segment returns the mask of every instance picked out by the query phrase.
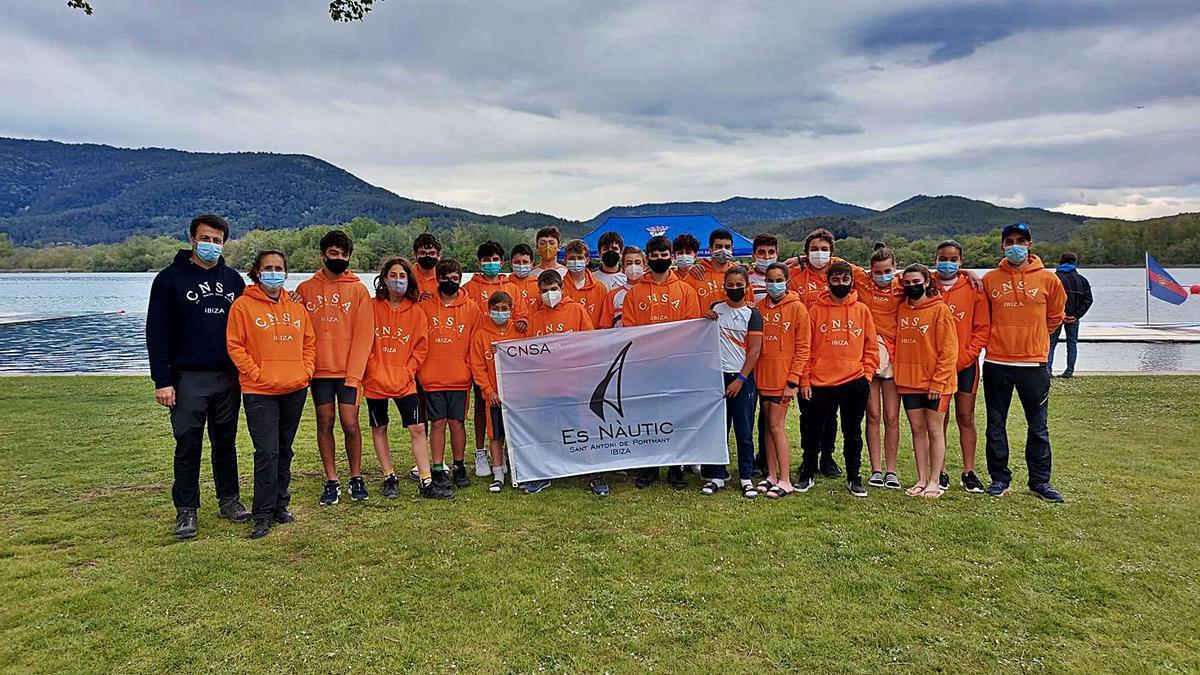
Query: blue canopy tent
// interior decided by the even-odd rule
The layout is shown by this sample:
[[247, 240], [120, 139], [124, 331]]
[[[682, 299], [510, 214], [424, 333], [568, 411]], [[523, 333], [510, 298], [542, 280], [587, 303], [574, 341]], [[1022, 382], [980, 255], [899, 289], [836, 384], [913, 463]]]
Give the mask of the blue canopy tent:
[[610, 216], [590, 233], [582, 238], [589, 248], [591, 255], [599, 255], [598, 244], [600, 236], [606, 232], [613, 231], [621, 235], [626, 245], [632, 245], [644, 249], [646, 243], [652, 236], [663, 235], [672, 240], [677, 236], [684, 233], [690, 233], [699, 241], [701, 248], [698, 255], [708, 256], [708, 236], [715, 229], [726, 229], [733, 233], [734, 256], [750, 256], [753, 252], [751, 240], [722, 224], [710, 215], [673, 215], [671, 216]]

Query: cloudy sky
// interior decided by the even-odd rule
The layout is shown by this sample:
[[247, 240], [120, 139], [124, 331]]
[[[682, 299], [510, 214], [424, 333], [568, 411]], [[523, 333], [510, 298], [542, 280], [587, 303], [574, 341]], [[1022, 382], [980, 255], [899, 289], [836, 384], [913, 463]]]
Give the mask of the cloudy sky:
[[316, 155], [401, 195], [497, 214], [525, 208], [583, 220], [611, 205], [658, 201], [814, 195], [881, 208], [916, 194], [960, 194], [1005, 205], [1035, 205], [1086, 214], [1141, 218], [1200, 209], [1200, 4], [1193, 0], [1153, 2], [995, 2], [727, 0], [716, 2], [642, 0], [386, 0], [361, 24], [333, 24], [320, 0], [95, 0], [91, 18], [51, 0], [7, 0], [0, 9], [0, 135], [200, 151], [258, 150]]

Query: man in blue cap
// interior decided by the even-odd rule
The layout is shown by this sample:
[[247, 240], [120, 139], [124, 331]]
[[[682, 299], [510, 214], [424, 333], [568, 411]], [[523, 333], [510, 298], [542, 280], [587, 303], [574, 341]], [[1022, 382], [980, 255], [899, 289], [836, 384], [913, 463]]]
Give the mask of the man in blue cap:
[[1057, 503], [1064, 498], [1051, 484], [1051, 449], [1047, 421], [1051, 378], [1047, 366], [1051, 334], [1063, 323], [1066, 294], [1058, 276], [1045, 268], [1038, 256], [1031, 253], [1032, 237], [1028, 224], [1018, 223], [1003, 227], [1001, 246], [1004, 256], [999, 265], [983, 277], [984, 290], [990, 306], [991, 329], [984, 357], [983, 378], [986, 413], [986, 456], [991, 482], [985, 492], [997, 498], [1008, 493], [1012, 477], [1008, 464], [1009, 451], [1007, 420], [1014, 390], [1018, 395], [1028, 426], [1025, 450], [1029, 489], [1040, 498]]

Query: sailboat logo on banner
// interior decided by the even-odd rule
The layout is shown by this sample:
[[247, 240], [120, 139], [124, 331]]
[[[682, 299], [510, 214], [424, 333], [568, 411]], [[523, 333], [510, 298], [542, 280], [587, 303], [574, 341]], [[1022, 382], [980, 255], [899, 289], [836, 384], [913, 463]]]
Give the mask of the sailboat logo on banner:
[[[622, 348], [613, 361], [604, 377], [593, 391], [589, 407], [602, 421], [606, 421], [605, 406], [610, 407], [618, 416], [624, 417], [621, 384], [626, 355], [634, 342], [630, 341]], [[609, 388], [613, 383], [615, 379], [614, 395], [612, 399], [608, 397]]]

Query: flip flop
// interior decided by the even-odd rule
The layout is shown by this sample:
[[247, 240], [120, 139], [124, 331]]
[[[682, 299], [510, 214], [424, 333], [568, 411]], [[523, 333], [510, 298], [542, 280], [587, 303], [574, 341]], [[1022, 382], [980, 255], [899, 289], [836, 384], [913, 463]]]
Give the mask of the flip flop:
[[787, 490], [778, 485], [774, 485], [769, 489], [767, 491], [768, 498], [776, 500], [781, 499], [790, 495], [793, 494], [794, 490]]
[[927, 486], [920, 484], [915, 484], [908, 489], [904, 492], [909, 496], [918, 496], [922, 494], [925, 490]]

